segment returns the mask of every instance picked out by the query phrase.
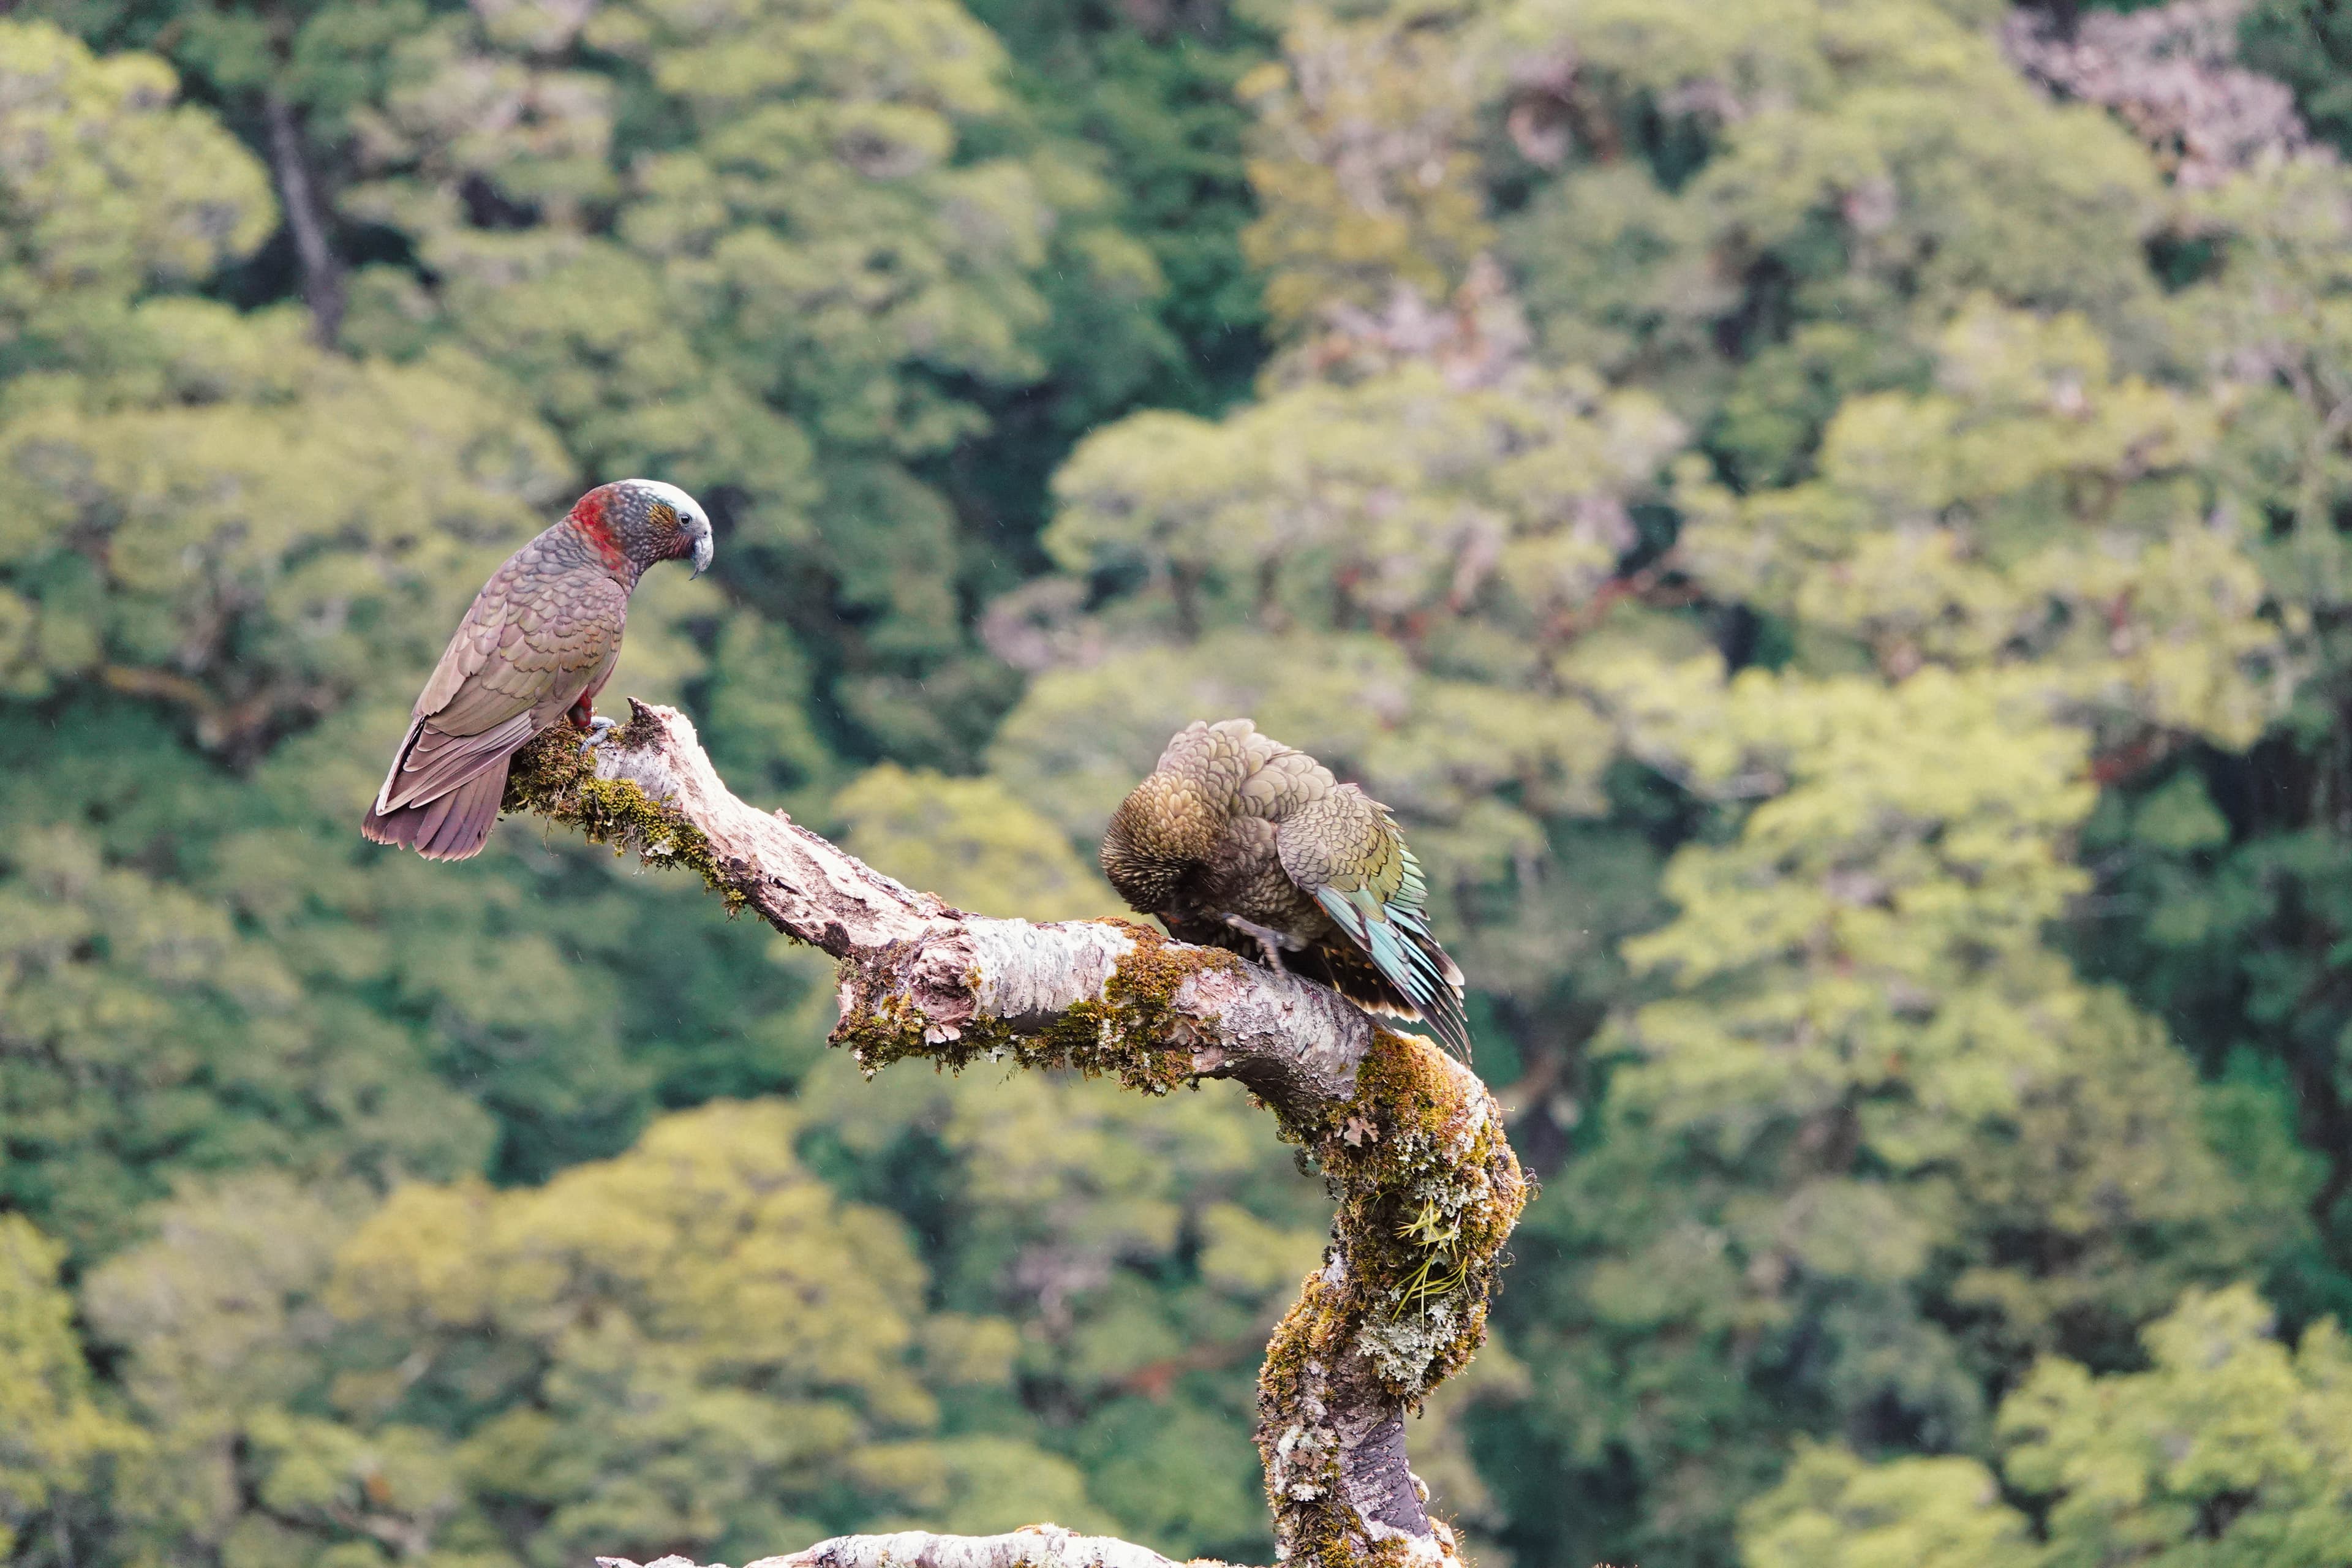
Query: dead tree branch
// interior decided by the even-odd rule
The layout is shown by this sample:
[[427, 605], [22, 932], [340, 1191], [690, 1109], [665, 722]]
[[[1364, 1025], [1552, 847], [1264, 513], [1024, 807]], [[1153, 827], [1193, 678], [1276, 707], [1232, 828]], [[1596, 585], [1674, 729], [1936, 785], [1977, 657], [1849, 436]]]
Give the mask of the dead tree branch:
[[[746, 909], [838, 960], [842, 1016], [833, 1038], [869, 1071], [912, 1056], [956, 1068], [981, 1059], [1107, 1074], [1144, 1093], [1164, 1093], [1204, 1077], [1244, 1083], [1316, 1161], [1339, 1205], [1330, 1245], [1270, 1342], [1260, 1381], [1258, 1439], [1277, 1542], [1293, 1568], [1458, 1562], [1452, 1531], [1428, 1513], [1425, 1492], [1406, 1464], [1403, 1417], [1478, 1348], [1501, 1251], [1528, 1193], [1494, 1100], [1475, 1075], [1417, 1038], [1382, 1030], [1330, 990], [1122, 921], [1032, 922], [972, 915], [890, 879], [780, 814], [759, 811], [729, 792], [681, 714], [633, 701], [634, 718], [586, 757], [562, 726], [518, 757], [507, 806], [534, 811], [658, 863], [695, 869], [732, 909]], [[1141, 1548], [1040, 1526], [1005, 1537], [845, 1537], [769, 1563], [847, 1568], [887, 1563], [940, 1567], [1155, 1568], [1166, 1561]]]

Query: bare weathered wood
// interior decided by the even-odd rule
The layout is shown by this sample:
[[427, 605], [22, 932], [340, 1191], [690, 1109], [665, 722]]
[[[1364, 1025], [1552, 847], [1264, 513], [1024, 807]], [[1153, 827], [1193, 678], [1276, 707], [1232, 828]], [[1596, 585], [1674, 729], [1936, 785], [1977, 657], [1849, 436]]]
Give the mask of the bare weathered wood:
[[[633, 702], [634, 719], [582, 757], [570, 736], [553, 733], [520, 754], [509, 800], [661, 862], [697, 869], [719, 895], [838, 960], [843, 1018], [833, 1037], [871, 1071], [909, 1056], [958, 1067], [981, 1058], [1112, 1074], [1144, 1092], [1163, 1092], [1198, 1077], [1228, 1077], [1246, 1085], [1317, 1161], [1339, 1205], [1332, 1241], [1267, 1351], [1257, 1433], [1276, 1537], [1286, 1563], [1329, 1568], [1402, 1561], [1444, 1564], [1460, 1560], [1450, 1529], [1432, 1518], [1405, 1452], [1403, 1416], [1477, 1348], [1499, 1252], [1528, 1193], [1490, 1094], [1469, 1069], [1418, 1038], [1386, 1031], [1329, 989], [1123, 921], [1034, 922], [973, 915], [895, 881], [782, 815], [756, 809], [726, 789], [683, 715]], [[799, 1568], [1161, 1568], [1169, 1561], [1142, 1547], [1043, 1526], [990, 1538], [911, 1534], [840, 1538], [761, 1564]]]

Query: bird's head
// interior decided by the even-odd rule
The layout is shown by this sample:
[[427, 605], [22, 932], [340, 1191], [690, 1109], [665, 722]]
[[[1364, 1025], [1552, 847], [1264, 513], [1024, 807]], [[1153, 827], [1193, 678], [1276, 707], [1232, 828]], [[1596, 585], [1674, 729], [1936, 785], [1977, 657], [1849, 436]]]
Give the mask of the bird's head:
[[679, 487], [657, 480], [628, 479], [603, 486], [583, 497], [571, 514], [574, 522], [629, 560], [639, 571], [661, 560], [689, 560], [697, 576], [710, 566], [715, 546], [708, 512]]
[[1219, 814], [1189, 779], [1169, 771], [1158, 771], [1145, 779], [1113, 813], [1101, 845], [1100, 862], [1107, 878], [1134, 910], [1160, 914], [1171, 907], [1180, 886], [1213, 852], [1222, 826]]

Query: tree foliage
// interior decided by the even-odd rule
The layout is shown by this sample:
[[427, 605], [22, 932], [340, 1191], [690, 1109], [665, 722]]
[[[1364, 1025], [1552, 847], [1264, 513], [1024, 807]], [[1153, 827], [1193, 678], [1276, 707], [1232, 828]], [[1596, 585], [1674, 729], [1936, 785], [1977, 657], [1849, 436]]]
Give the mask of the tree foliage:
[[[2065, 1568], [2126, 1560], [2158, 1564], [2326, 1564], [2342, 1558], [2342, 1502], [2352, 1479], [2345, 1441], [2347, 1351], [2332, 1319], [2311, 1327], [2294, 1347], [2276, 1341], [2268, 1306], [2244, 1286], [2190, 1294], [2146, 1331], [2147, 1370], [2099, 1376], [2063, 1358], [2042, 1363], [2000, 1410], [2000, 1479], [1970, 1458], [1906, 1459], [1873, 1468], [1836, 1447], [1801, 1452], [1780, 1486], [1748, 1508], [1742, 1522], [1748, 1562], [1760, 1568], [1799, 1563], [1979, 1563], [2000, 1568]], [[2003, 1500], [2003, 1485], [2030, 1502], [2030, 1515]]]
[[0, 1412], [7, 1436], [0, 1444], [0, 1549], [14, 1557], [27, 1537], [67, 1541], [77, 1522], [75, 1505], [104, 1465], [142, 1453], [144, 1435], [96, 1404], [92, 1380], [72, 1325], [73, 1304], [57, 1279], [64, 1250], [16, 1214], [0, 1217]]
[[109, 1262], [87, 1291], [99, 1332], [125, 1349], [132, 1405], [156, 1436], [156, 1452], [113, 1505], [134, 1554], [168, 1562], [193, 1545], [236, 1562], [565, 1563], [600, 1548], [690, 1544], [703, 1555], [746, 1555], [766, 1542], [919, 1516], [972, 1530], [1005, 1529], [1034, 1515], [1086, 1513], [1077, 1471], [1008, 1435], [940, 1433], [942, 1402], [1005, 1383], [1017, 1341], [1004, 1320], [922, 1311], [923, 1271], [894, 1216], [843, 1201], [793, 1157], [794, 1115], [773, 1103], [717, 1103], [657, 1122], [626, 1156], [573, 1167], [544, 1186], [496, 1193], [475, 1182], [402, 1186], [373, 1210], [249, 1177], [174, 1201], [157, 1238]]

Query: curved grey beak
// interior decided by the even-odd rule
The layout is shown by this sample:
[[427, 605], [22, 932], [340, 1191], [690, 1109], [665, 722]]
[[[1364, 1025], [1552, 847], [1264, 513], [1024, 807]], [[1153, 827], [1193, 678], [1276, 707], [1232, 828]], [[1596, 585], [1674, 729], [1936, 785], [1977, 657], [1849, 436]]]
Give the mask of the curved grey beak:
[[706, 520], [694, 542], [691, 558], [694, 576], [698, 577], [711, 565], [714, 556], [714, 539], [709, 525]]

